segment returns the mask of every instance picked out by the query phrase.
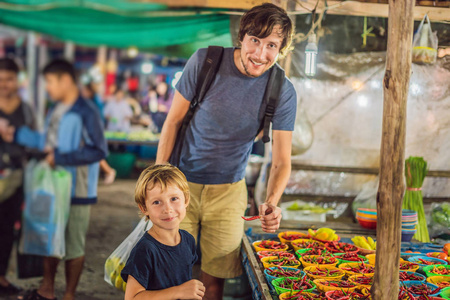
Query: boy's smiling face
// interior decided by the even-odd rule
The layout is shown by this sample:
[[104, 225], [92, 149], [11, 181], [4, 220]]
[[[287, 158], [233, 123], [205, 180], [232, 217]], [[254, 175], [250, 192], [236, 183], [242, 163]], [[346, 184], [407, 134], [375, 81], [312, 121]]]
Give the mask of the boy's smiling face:
[[173, 184], [167, 185], [166, 189], [163, 191], [160, 184], [156, 184], [152, 189], [147, 189], [145, 202], [146, 208], [140, 207], [142, 213], [149, 217], [154, 226], [161, 228], [159, 229], [168, 230], [179, 229], [179, 225], [186, 215], [186, 208], [188, 205], [188, 201], [186, 201], [183, 191]]

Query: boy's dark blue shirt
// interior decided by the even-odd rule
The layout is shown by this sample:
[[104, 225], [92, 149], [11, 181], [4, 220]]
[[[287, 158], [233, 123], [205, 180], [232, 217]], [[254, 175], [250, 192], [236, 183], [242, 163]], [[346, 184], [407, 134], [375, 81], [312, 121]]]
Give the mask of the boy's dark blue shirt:
[[181, 236], [181, 240], [179, 244], [175, 246], [168, 246], [159, 242], [146, 232], [133, 249], [121, 274], [124, 281], [128, 281], [128, 275], [132, 276], [147, 290], [160, 290], [179, 285], [192, 279], [192, 268], [197, 259], [195, 240], [187, 231], [179, 230]]

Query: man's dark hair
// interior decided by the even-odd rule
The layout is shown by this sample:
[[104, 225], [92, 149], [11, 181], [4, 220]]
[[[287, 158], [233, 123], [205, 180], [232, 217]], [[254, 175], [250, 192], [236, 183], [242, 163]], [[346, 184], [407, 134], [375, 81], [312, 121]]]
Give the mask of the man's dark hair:
[[18, 74], [20, 69], [19, 68], [18, 64], [12, 59], [10, 58], [0, 58], [0, 70], [3, 71], [8, 71], [13, 72], [16, 74]]
[[238, 32], [239, 41], [242, 42], [246, 34], [260, 38], [266, 38], [271, 34], [275, 25], [280, 25], [283, 39], [280, 49], [280, 54], [282, 57], [286, 55], [290, 48], [294, 34], [294, 25], [284, 9], [273, 4], [269, 3], [265, 3], [254, 7], [244, 14], [241, 19], [240, 23], [239, 34]]
[[76, 72], [74, 67], [73, 64], [68, 61], [64, 59], [55, 59], [49, 63], [43, 68], [42, 72], [44, 75], [51, 74], [55, 74], [59, 76], [63, 74], [68, 74], [72, 79], [75, 84], [76, 80]]

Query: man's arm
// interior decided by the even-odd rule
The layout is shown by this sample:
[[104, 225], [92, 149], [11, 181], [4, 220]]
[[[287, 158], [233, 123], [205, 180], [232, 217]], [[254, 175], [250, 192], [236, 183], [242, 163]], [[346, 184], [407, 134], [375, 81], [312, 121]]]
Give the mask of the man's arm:
[[279, 227], [281, 219], [281, 208], [277, 207], [277, 205], [286, 186], [291, 172], [291, 159], [292, 131], [273, 130], [273, 135], [272, 158], [272, 163], [267, 190], [267, 196], [264, 204], [260, 205], [259, 212], [261, 217], [262, 229], [266, 232], [275, 232]]
[[185, 116], [189, 109], [190, 102], [183, 97], [177, 90], [174, 96], [173, 102], [163, 126], [160, 137], [156, 159], [156, 164], [160, 164], [168, 162], [172, 153], [173, 149], [179, 129]]
[[189, 299], [202, 299], [204, 295], [205, 288], [202, 282], [193, 279], [182, 284], [181, 285], [161, 290], [151, 291], [147, 290], [133, 277], [130, 274], [128, 277], [126, 290], [125, 293], [125, 300], [144, 300], [148, 299], [157, 300], [166, 300]]

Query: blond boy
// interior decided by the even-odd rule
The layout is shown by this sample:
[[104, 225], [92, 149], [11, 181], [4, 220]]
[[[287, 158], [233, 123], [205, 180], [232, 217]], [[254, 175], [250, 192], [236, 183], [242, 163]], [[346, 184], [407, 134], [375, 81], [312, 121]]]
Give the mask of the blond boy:
[[186, 215], [186, 208], [189, 203], [189, 189], [185, 176], [180, 170], [173, 166], [167, 164], [163, 165], [154, 165], [149, 167], [142, 172], [136, 185], [135, 194], [135, 200], [140, 210], [153, 224], [133, 249], [121, 275], [127, 286], [125, 294], [125, 300], [150, 299], [154, 300], [187, 299], [202, 299], [206, 289], [200, 281], [192, 279], [192, 268], [197, 258], [194, 238], [186, 231], [179, 229], [180, 223]]

